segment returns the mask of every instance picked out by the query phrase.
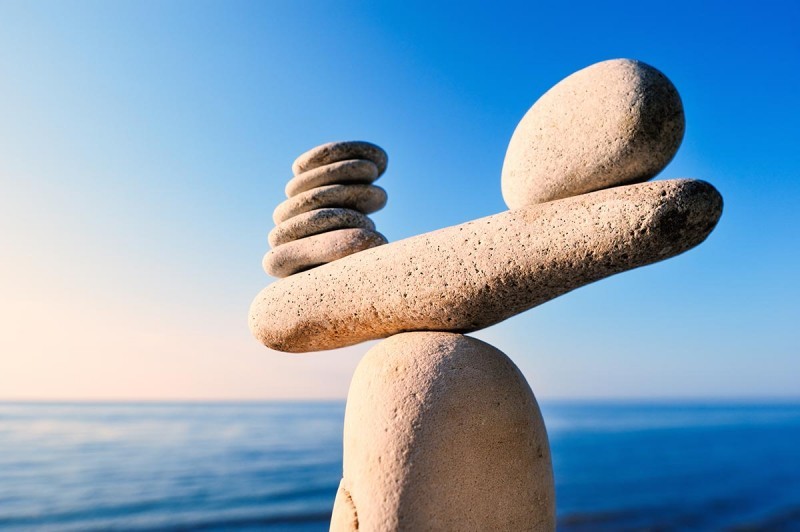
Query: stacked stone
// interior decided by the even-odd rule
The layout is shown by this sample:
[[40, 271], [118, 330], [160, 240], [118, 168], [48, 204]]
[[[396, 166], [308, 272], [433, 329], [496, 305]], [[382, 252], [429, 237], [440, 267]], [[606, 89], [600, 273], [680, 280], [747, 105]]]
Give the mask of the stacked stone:
[[502, 172], [502, 191], [509, 211], [400, 241], [326, 265], [303, 276], [286, 279], [266, 287], [251, 305], [250, 322], [254, 335], [270, 348], [291, 352], [327, 350], [385, 337], [361, 360], [351, 383], [345, 416], [343, 475], [334, 505], [331, 528], [335, 532], [415, 530], [555, 530], [555, 495], [549, 446], [541, 413], [525, 378], [507, 356], [490, 345], [461, 334], [487, 327], [567, 292], [610, 275], [672, 257], [701, 243], [714, 228], [722, 212], [722, 198], [713, 186], [700, 180], [677, 179], [646, 183], [666, 166], [678, 149], [684, 132], [683, 106], [675, 87], [661, 72], [641, 62], [622, 59], [598, 63], [567, 77], [542, 96], [521, 120], [510, 141]]
[[382, 188], [372, 185], [386, 170], [388, 159], [384, 150], [373, 144], [361, 141], [325, 143], [305, 153], [296, 159], [292, 166], [294, 176], [285, 187], [287, 199], [274, 210], [273, 217], [276, 226], [269, 234], [269, 242], [272, 248], [264, 257], [263, 266], [268, 274], [281, 278], [325, 264], [363, 250], [386, 244], [386, 238], [376, 231], [373, 221], [367, 215], [375, 212], [386, 206], [387, 194]]

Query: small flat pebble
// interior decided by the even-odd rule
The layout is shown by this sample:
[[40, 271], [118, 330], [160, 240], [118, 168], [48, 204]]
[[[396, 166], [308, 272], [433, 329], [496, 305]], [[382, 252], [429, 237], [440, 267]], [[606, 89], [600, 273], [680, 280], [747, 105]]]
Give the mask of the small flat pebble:
[[387, 153], [377, 145], [363, 141], [341, 141], [324, 144], [314, 148], [302, 154], [293, 162], [292, 169], [295, 176], [312, 169], [335, 162], [351, 159], [366, 159], [372, 161], [377, 166], [379, 175], [383, 175], [388, 163]]
[[346, 208], [358, 211], [364, 214], [369, 214], [377, 211], [385, 206], [387, 199], [385, 189], [372, 185], [337, 185], [323, 186], [301, 193], [286, 200], [277, 207], [273, 214], [273, 221], [277, 225], [299, 214], [313, 210], [330, 207]]
[[269, 234], [268, 241], [273, 248], [289, 242], [317, 234], [338, 229], [357, 228], [375, 230], [375, 226], [371, 219], [357, 211], [341, 208], [322, 208], [302, 213], [290, 218], [274, 228]]
[[281, 245], [273, 249], [266, 254], [263, 261], [263, 267], [268, 274], [275, 277], [283, 278], [308, 269], [337, 260], [352, 254], [388, 243], [381, 233], [365, 229], [342, 229], [315, 235]]
[[285, 190], [287, 199], [298, 194], [324, 185], [354, 183], [371, 183], [379, 177], [377, 166], [371, 161], [364, 159], [352, 159], [332, 163], [309, 170], [293, 177], [287, 184]]

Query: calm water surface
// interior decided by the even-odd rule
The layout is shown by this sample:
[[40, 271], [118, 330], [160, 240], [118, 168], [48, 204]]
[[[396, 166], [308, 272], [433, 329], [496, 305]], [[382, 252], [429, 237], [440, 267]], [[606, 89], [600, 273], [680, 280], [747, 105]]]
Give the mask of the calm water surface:
[[[250, 530], [323, 531], [326, 527], [341, 472], [341, 437], [344, 403], [160, 404], [48, 404], [0, 403], [0, 528], [22, 530]], [[542, 405], [550, 437], [556, 477], [559, 530], [800, 530], [800, 405], [737, 405], [546, 403]]]

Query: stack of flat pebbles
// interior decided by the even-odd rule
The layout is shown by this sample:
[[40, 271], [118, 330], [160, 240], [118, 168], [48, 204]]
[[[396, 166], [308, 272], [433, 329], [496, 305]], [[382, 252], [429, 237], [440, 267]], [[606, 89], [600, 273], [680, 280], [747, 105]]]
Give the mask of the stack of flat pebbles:
[[371, 184], [385, 172], [388, 160], [384, 150], [373, 144], [361, 141], [331, 142], [319, 146], [299, 156], [292, 165], [294, 175], [285, 188], [287, 199], [274, 210], [273, 217], [276, 226], [269, 234], [269, 242], [272, 248], [264, 257], [263, 264], [265, 271], [270, 275], [281, 278], [331, 262], [357, 252], [388, 243], [385, 237], [376, 231], [373, 221], [366, 216], [385, 207], [387, 196], [385, 190]]

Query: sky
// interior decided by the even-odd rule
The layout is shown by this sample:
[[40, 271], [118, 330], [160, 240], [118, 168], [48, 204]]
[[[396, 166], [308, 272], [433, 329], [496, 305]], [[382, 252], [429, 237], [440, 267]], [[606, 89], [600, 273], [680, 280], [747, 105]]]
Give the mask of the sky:
[[378, 184], [388, 191], [388, 207], [371, 217], [390, 242], [503, 211], [500, 176], [506, 146], [519, 120], [542, 93], [569, 74], [598, 61], [623, 57], [643, 60], [667, 74], [682, 95], [688, 127], [679, 153], [658, 178], [693, 177], [714, 183], [726, 200], [722, 220], [705, 243], [676, 258], [599, 281], [475, 334], [504, 351], [519, 365], [539, 399], [787, 399], [800, 397], [798, 184], [800, 127], [800, 10], [794, 2], [506, 3], [389, 2], [0, 1], [0, 400], [179, 400], [344, 399], [354, 367], [372, 343], [316, 354], [281, 354], [261, 346], [249, 333], [246, 316], [251, 299], [272, 280], [260, 269], [274, 208], [281, 202], [294, 157], [317, 145], [334, 140], [365, 139], [386, 148], [391, 163]]

